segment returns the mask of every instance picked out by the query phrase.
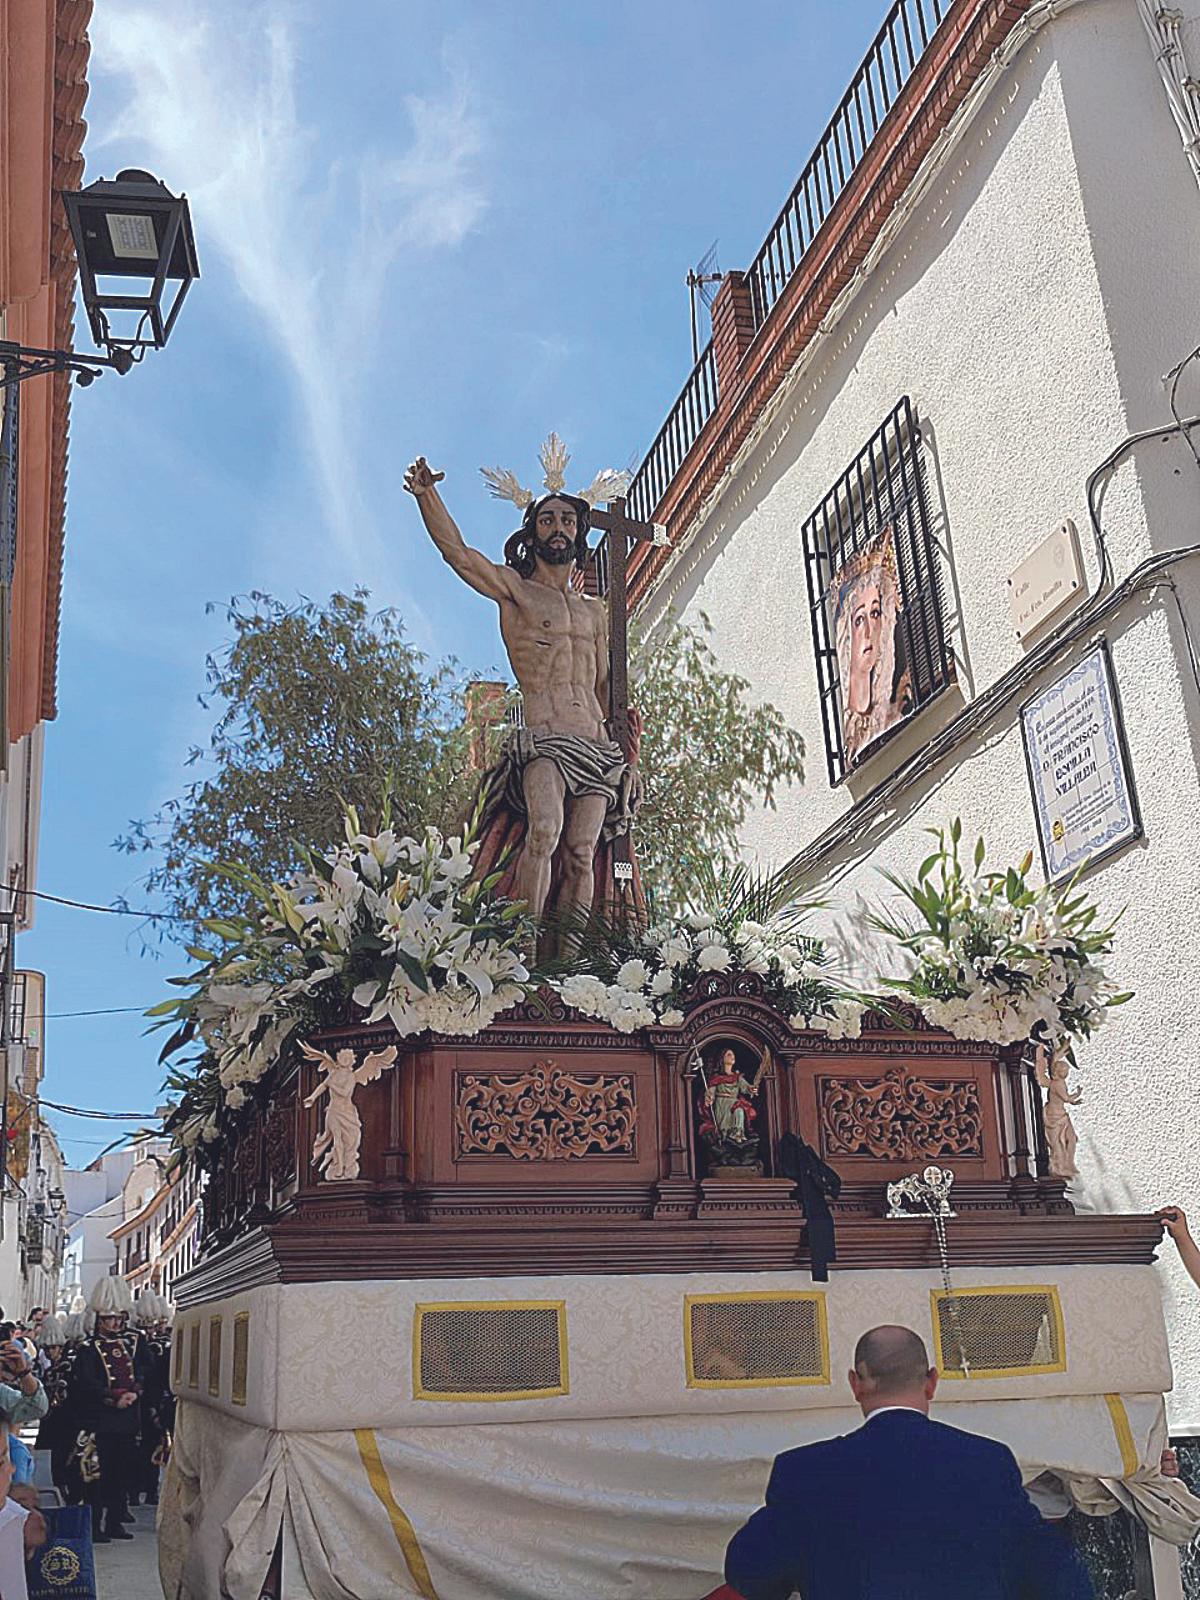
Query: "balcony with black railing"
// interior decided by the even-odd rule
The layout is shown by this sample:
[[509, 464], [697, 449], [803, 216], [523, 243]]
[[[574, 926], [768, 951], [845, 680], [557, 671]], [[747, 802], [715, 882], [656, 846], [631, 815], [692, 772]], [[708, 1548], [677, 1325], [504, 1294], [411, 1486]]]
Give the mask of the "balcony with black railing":
[[939, 0], [896, 0], [747, 273], [755, 326], [761, 326], [800, 265], [922, 57], [950, 5]]
[[[764, 326], [787, 287], [807, 260], [836, 206], [953, 6], [953, 0], [895, 0], [745, 276], [754, 333]], [[681, 466], [718, 409], [720, 398], [717, 364], [710, 339], [637, 470], [629, 491], [629, 510], [638, 520], [652, 521]], [[600, 593], [606, 591], [601, 570], [593, 580]]]

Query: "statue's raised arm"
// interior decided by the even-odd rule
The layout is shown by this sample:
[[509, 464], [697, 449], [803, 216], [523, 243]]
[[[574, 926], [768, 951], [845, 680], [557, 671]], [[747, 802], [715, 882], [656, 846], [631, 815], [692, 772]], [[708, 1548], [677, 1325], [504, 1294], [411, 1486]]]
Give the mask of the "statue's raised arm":
[[509, 570], [492, 562], [482, 553], [468, 546], [435, 487], [446, 475], [432, 470], [424, 457], [418, 457], [404, 475], [404, 488], [416, 498], [425, 526], [444, 560], [467, 584], [480, 593], [498, 602], [510, 595], [512, 577]]

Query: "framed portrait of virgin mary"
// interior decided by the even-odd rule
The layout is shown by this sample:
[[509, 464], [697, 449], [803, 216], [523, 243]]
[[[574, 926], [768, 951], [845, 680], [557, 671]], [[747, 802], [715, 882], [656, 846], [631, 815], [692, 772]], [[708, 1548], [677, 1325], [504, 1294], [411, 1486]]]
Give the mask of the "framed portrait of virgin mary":
[[860, 764], [874, 755], [905, 722], [921, 713], [953, 681], [954, 667], [943, 621], [940, 568], [930, 516], [925, 454], [919, 421], [911, 399], [905, 395], [827, 491], [802, 525], [801, 534], [818, 689], [830, 784], [839, 784]]
[[841, 690], [842, 739], [847, 766], [854, 766], [866, 750], [913, 710], [913, 695], [900, 621], [903, 608], [896, 567], [893, 530], [890, 524], [835, 572], [831, 586], [830, 601]]

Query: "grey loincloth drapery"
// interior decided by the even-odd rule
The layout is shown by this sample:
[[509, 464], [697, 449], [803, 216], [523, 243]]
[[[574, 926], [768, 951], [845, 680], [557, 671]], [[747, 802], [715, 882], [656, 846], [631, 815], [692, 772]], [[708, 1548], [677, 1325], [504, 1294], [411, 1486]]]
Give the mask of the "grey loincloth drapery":
[[523, 786], [524, 769], [535, 759], [551, 760], [563, 778], [568, 796], [603, 795], [608, 802], [601, 837], [606, 842], [631, 830], [639, 796], [634, 789], [635, 770], [626, 761], [619, 745], [613, 740], [595, 740], [577, 735], [538, 734], [521, 727], [511, 736], [498, 761], [484, 777], [482, 826], [485, 831], [503, 809], [523, 818], [528, 815]]

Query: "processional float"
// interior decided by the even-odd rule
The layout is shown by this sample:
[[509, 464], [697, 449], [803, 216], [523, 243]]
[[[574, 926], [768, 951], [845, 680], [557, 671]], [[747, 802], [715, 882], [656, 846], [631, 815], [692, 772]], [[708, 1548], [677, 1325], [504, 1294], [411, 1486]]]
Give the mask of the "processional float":
[[[697, 1600], [720, 1583], [724, 1544], [761, 1498], [774, 1453], [857, 1425], [845, 1374], [858, 1335], [884, 1321], [921, 1332], [943, 1374], [936, 1415], [1009, 1442], [1047, 1511], [1136, 1509], [1172, 1538], [1188, 1523], [1158, 1476], [1170, 1366], [1153, 1258], [1161, 1227], [1148, 1216], [1077, 1214], [1050, 1168], [1040, 1097], [1024, 1045], [959, 1039], [899, 1005], [868, 1011], [850, 1027], [783, 1011], [763, 957], [729, 960], [696, 929], [674, 1003], [586, 1015], [587, 983], [520, 995], [481, 1029], [407, 1031], [400, 991], [359, 995], [323, 1025], [290, 1036], [226, 1119], [204, 1197], [204, 1256], [178, 1288], [172, 1371], [180, 1419], [160, 1526], [166, 1592], [194, 1599], [406, 1595], [447, 1600]], [[505, 569], [464, 548], [421, 462], [409, 480], [445, 559], [497, 601], [532, 732], [501, 788], [589, 729], [539, 731], [562, 683], [541, 673], [543, 647], [563, 666], [561, 630], [598, 605], [569, 586], [522, 593], [581, 531], [587, 501], [566, 495], [552, 449], [547, 496], [523, 501], [527, 517]], [[637, 724], [626, 716], [623, 601], [626, 537], [654, 536], [616, 500], [607, 516], [613, 620], [615, 710], [593, 743], [609, 742], [606, 784], [581, 785], [569, 747], [549, 785], [560, 806], [560, 848], [578, 796], [609, 797], [575, 813], [599, 865], [595, 892], [629, 909], [638, 891], [628, 831], [607, 826], [636, 791], [627, 781]], [[545, 829], [535, 782], [509, 867], [521, 885], [521, 830]], [[646, 969], [626, 974], [630, 994], [654, 987]], [[536, 517], [556, 497], [543, 538]]]

